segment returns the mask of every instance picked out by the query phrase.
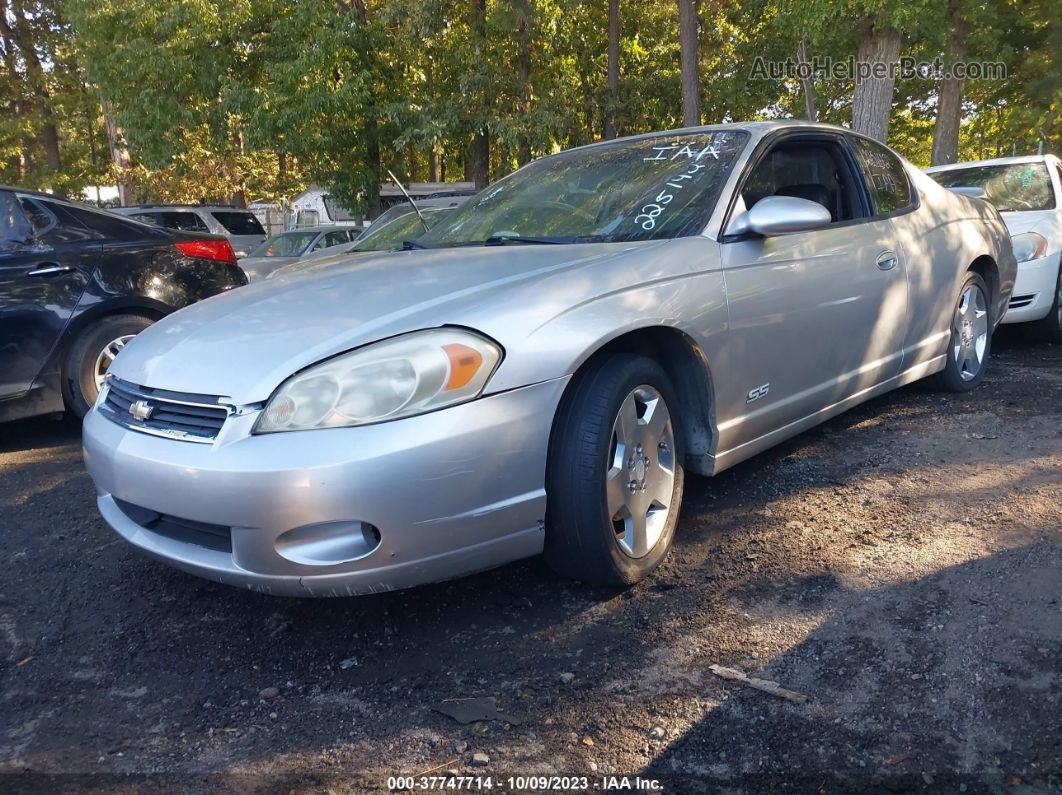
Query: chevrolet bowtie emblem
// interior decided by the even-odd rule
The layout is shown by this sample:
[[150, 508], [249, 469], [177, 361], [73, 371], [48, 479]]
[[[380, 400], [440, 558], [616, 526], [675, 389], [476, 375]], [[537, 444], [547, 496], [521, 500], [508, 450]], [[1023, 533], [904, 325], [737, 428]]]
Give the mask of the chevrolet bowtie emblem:
[[137, 400], [130, 404], [128, 411], [135, 420], [144, 421], [150, 418], [155, 408], [143, 400]]

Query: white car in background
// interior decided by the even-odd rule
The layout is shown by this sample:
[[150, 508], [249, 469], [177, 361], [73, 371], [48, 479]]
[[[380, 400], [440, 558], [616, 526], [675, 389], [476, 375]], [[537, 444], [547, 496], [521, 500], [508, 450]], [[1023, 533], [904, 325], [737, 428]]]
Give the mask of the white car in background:
[[984, 198], [999, 210], [1011, 234], [1014, 253], [1018, 263], [1017, 277], [1003, 323], [1034, 323], [1044, 337], [1055, 342], [1062, 342], [1062, 161], [1052, 155], [990, 159], [925, 169], [938, 183], [955, 191]]

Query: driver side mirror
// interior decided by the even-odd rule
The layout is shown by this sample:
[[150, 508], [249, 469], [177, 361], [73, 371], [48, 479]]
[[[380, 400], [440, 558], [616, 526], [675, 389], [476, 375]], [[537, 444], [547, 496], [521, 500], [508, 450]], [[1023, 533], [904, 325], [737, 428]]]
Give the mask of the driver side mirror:
[[819, 203], [795, 197], [781, 196], [769, 196], [760, 200], [750, 209], [736, 217], [727, 231], [728, 235], [751, 233], [767, 237], [817, 229], [830, 225], [832, 221], [830, 211]]

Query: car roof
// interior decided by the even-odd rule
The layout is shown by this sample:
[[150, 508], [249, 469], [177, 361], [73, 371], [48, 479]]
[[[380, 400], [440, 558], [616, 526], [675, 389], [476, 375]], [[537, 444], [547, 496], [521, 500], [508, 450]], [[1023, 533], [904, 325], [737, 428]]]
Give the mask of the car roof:
[[249, 209], [236, 207], [229, 205], [193, 204], [141, 204], [139, 205], [131, 205], [115, 209], [132, 210], [196, 210], [223, 211], [252, 212]]
[[1052, 155], [1029, 155], [978, 160], [930, 167], [923, 170], [927, 173], [932, 173], [957, 169], [1001, 165], [1046, 162], [1050, 159], [1054, 159]]

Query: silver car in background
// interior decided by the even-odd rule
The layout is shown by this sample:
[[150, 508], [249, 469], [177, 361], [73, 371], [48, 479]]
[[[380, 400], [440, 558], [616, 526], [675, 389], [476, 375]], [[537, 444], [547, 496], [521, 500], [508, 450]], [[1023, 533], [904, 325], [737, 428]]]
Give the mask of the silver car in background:
[[350, 227], [328, 226], [320, 226], [309, 228], [290, 230], [271, 236], [240, 261], [240, 266], [248, 277], [249, 283], [267, 278], [279, 268], [307, 256], [339, 252], [358, 236], [358, 230]]
[[419, 248], [276, 278], [204, 301], [154, 324], [123, 349], [84, 428], [84, 452], [102, 516], [126, 541], [169, 564], [210, 579], [274, 594], [329, 596], [371, 593], [453, 577], [541, 553], [557, 571], [586, 580], [624, 585], [646, 576], [668, 553], [678, 519], [686, 470], [710, 476], [879, 394], [930, 375], [945, 390], [971, 390], [982, 380], [993, 334], [1011, 293], [1016, 266], [1005, 225], [990, 204], [952, 193], [875, 141], [825, 125], [778, 122], [700, 127], [603, 142], [537, 160], [480, 193], [418, 241]]
[[418, 213], [409, 205], [393, 207], [379, 217], [352, 245], [312, 252], [301, 258], [272, 271], [267, 278], [272, 278], [309, 269], [315, 269], [352, 261], [355, 254], [363, 256], [374, 253], [410, 247], [431, 228], [448, 218], [467, 198], [460, 197], [417, 202]]
[[999, 210], [1012, 236], [1012, 244], [1018, 265], [1014, 288], [1003, 323], [1026, 323], [1042, 337], [1052, 342], [1062, 342], [1062, 161], [1051, 154], [976, 161], [936, 167], [926, 170], [937, 182], [953, 190], [982, 197]]
[[237, 257], [241, 259], [265, 240], [266, 232], [257, 218], [250, 210], [224, 205], [198, 205], [142, 205], [113, 208], [114, 212], [132, 217], [142, 222], [171, 229], [220, 235], [229, 240]]

